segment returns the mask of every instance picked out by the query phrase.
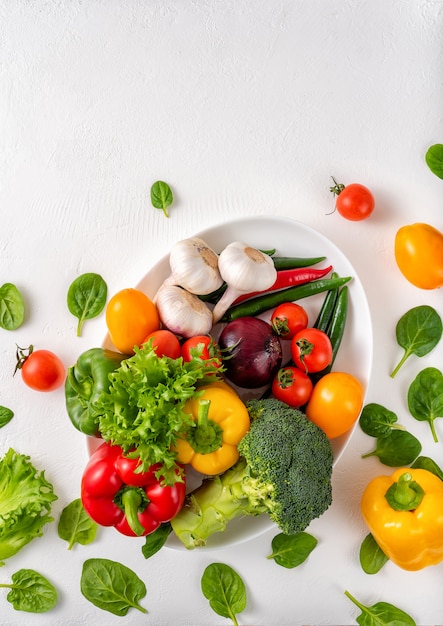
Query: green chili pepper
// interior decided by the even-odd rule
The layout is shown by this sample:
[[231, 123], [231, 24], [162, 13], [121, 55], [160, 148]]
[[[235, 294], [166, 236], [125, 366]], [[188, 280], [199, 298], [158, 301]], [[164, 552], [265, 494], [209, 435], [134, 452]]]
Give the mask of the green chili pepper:
[[[314, 323], [313, 327], [326, 332], [331, 319], [337, 301], [339, 290], [337, 289], [332, 289], [327, 292], [324, 300], [319, 312], [316, 320]], [[335, 272], [333, 272], [330, 278], [337, 278], [338, 274]]]
[[326, 331], [331, 341], [333, 353], [333, 358], [329, 369], [331, 369], [341, 343], [344, 333], [346, 323], [348, 307], [348, 287], [346, 286], [339, 290], [336, 304], [329, 324]]
[[65, 385], [65, 397], [67, 413], [73, 424], [78, 430], [87, 435], [99, 437], [98, 420], [99, 415], [95, 407], [95, 403], [103, 391], [107, 391], [109, 387], [109, 374], [119, 367], [122, 360], [129, 357], [126, 355], [102, 348], [92, 348], [80, 355], [76, 364], [68, 369]]
[[338, 278], [320, 279], [312, 282], [282, 290], [265, 294], [230, 307], [226, 312], [221, 321], [228, 322], [240, 317], [251, 316], [256, 316], [285, 302], [295, 301], [333, 289], [338, 289], [351, 280], [351, 277], [336, 277]]

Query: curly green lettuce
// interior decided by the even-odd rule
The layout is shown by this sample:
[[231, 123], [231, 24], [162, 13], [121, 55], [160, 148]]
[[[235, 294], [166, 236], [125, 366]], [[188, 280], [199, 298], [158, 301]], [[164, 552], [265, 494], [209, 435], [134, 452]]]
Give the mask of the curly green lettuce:
[[43, 527], [54, 519], [50, 516], [52, 503], [57, 497], [54, 493], [52, 484], [45, 477], [43, 471], [38, 471], [30, 461], [30, 457], [17, 453], [11, 447], [0, 461], [0, 565], [6, 559], [14, 555], [33, 539], [43, 534]]

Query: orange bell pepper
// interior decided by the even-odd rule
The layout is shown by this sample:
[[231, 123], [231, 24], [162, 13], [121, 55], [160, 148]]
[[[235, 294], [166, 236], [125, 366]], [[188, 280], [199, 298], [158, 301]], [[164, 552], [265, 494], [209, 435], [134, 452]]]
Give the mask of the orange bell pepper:
[[403, 569], [413, 571], [437, 564], [443, 560], [443, 481], [432, 473], [425, 469], [399, 468], [390, 476], [378, 476], [369, 483], [362, 496], [361, 509], [363, 517], [376, 542], [389, 559]]

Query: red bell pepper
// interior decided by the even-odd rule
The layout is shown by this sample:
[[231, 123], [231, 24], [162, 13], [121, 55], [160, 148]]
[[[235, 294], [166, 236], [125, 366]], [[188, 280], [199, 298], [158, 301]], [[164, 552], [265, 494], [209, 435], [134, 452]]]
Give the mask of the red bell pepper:
[[135, 472], [138, 465], [138, 459], [127, 458], [119, 446], [113, 446], [105, 442], [92, 454], [82, 476], [81, 489], [81, 498], [84, 509], [95, 522], [103, 526], [113, 526], [121, 533], [128, 536], [144, 536], [154, 531], [164, 522], [170, 521], [183, 506], [186, 490], [185, 477], [183, 472], [183, 482], [177, 482], [171, 486], [162, 485], [162, 479], [155, 476], [160, 465], [153, 465], [147, 472]]

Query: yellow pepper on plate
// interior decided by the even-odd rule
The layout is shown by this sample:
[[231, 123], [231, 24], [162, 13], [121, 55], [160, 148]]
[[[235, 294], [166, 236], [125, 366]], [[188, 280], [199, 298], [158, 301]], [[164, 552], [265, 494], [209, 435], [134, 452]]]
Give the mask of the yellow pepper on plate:
[[227, 384], [219, 381], [199, 388], [204, 393], [187, 401], [184, 407], [184, 411], [191, 415], [196, 425], [187, 432], [186, 438], [176, 440], [177, 463], [190, 464], [197, 472], [208, 475], [217, 475], [227, 470], [238, 460], [239, 456], [237, 445], [249, 429], [250, 423], [249, 414], [245, 405], [236, 392]]
[[362, 496], [361, 509], [363, 517], [375, 541], [390, 560], [403, 569], [413, 571], [422, 569], [430, 565], [435, 565], [443, 560], [443, 481], [426, 469], [399, 468], [390, 476], [378, 476], [369, 483]]

